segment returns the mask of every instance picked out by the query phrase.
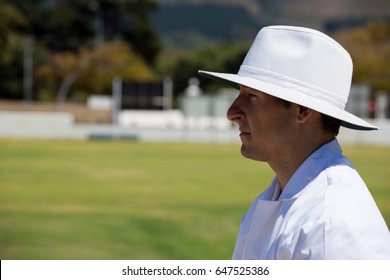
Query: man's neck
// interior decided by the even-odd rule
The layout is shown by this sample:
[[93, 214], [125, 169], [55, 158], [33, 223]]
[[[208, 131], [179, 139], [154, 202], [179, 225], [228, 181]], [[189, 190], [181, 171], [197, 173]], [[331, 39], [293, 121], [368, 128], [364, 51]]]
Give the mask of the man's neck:
[[309, 156], [315, 151], [325, 144], [334, 139], [335, 138], [328, 138], [321, 141], [314, 143], [307, 143], [304, 145], [300, 145], [295, 147], [288, 152], [287, 152], [281, 157], [273, 161], [268, 163], [275, 173], [277, 177], [281, 187], [282, 191], [283, 191], [288, 182], [293, 175], [296, 171]]

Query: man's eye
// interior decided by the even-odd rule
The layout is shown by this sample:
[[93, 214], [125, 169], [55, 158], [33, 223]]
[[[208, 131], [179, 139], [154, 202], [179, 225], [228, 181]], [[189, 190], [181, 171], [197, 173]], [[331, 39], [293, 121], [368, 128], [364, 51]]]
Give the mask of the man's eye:
[[254, 97], [258, 97], [254, 94], [249, 93], [248, 96], [249, 97], [253, 98]]

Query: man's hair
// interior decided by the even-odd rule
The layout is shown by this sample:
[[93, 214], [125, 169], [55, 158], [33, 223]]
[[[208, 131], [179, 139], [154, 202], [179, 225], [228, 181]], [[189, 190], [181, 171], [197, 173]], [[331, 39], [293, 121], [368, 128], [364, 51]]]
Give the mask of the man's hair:
[[331, 132], [329, 133], [333, 133], [334, 136], [337, 136], [339, 132], [339, 131], [342, 121], [340, 120], [324, 114], [320, 113], [322, 122], [322, 125], [325, 130]]
[[[327, 114], [320, 113], [322, 125], [323, 129], [328, 132], [334, 134], [332, 135], [337, 136], [339, 133], [340, 128], [341, 124], [342, 121], [333, 117], [326, 115]], [[291, 105], [291, 102], [281, 99], [279, 99], [282, 103], [283, 106], [288, 109]]]

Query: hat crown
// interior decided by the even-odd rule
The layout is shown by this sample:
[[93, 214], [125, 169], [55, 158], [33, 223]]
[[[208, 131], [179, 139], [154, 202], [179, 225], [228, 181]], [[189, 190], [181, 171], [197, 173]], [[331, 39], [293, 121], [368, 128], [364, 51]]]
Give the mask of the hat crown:
[[271, 26], [261, 29], [246, 56], [239, 71], [238, 75], [249, 76], [258, 79], [275, 79], [273, 82], [291, 83], [294, 87], [297, 87], [309, 94], [313, 92], [317, 95], [316, 97], [327, 101], [338, 107], [343, 109], [347, 101], [350, 90], [353, 66], [352, 61], [347, 51], [339, 44], [331, 38], [320, 32], [308, 28], [289, 26]]

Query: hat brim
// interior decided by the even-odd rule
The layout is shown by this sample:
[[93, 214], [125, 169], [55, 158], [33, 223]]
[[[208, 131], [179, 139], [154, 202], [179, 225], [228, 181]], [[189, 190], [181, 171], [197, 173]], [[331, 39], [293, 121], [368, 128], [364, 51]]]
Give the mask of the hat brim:
[[379, 129], [360, 118], [327, 102], [323, 101], [302, 93], [292, 88], [286, 88], [276, 84], [269, 83], [255, 79], [234, 74], [214, 72], [199, 70], [198, 73], [202, 75], [235, 88], [239, 89], [240, 85], [255, 89], [278, 98], [309, 108], [342, 121], [341, 125], [344, 127], [357, 130], [376, 130]]

